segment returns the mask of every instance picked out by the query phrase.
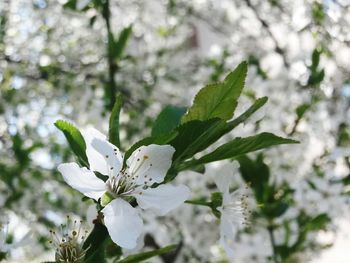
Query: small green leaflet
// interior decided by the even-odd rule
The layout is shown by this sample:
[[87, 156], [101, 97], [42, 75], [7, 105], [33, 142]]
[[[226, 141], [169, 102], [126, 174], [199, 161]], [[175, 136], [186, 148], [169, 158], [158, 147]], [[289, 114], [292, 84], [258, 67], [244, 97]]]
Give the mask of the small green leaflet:
[[268, 98], [267, 97], [263, 97], [256, 100], [253, 105], [252, 105], [243, 113], [239, 116], [233, 120], [228, 122], [229, 131], [230, 130], [231, 130], [238, 126], [240, 124], [244, 122], [252, 115], [258, 110], [265, 105], [268, 100]]
[[250, 158], [245, 155], [238, 157], [237, 159], [240, 165], [239, 170], [241, 175], [245, 182], [250, 184], [250, 186], [254, 191], [256, 199], [260, 203], [264, 203], [268, 200], [263, 199], [269, 197], [270, 188], [272, 189], [269, 184], [270, 172], [269, 167], [264, 162], [262, 154], [259, 154], [255, 160]]
[[212, 152], [204, 156], [198, 160], [192, 161], [194, 165], [195, 164], [202, 164], [222, 160], [227, 159], [231, 159], [244, 154], [255, 151], [275, 145], [286, 144], [293, 144], [298, 143], [297, 141], [280, 137], [270, 133], [261, 133], [254, 136], [243, 138], [237, 138], [223, 145], [222, 145]]
[[122, 104], [122, 99], [121, 95], [118, 95], [116, 99], [116, 101], [113, 107], [109, 121], [109, 141], [113, 144], [120, 148], [119, 128], [119, 115], [121, 110]]
[[168, 105], [161, 111], [154, 123], [152, 129], [152, 136], [157, 136], [159, 135], [168, 133], [175, 129], [180, 123], [181, 118], [186, 111], [186, 108], [182, 107], [179, 107]]
[[132, 31], [132, 27], [130, 26], [126, 27], [120, 32], [118, 39], [119, 40], [115, 40], [112, 34], [109, 37], [109, 45], [110, 53], [113, 59], [117, 61], [116, 62], [121, 59], [125, 49], [128, 41], [131, 35]]
[[181, 123], [185, 123], [192, 120], [199, 120], [203, 121], [208, 120], [214, 118], [219, 118], [225, 120], [231, 119], [238, 103], [238, 99], [241, 93], [244, 86], [245, 79], [247, 72], [247, 62], [242, 62], [234, 71], [227, 75], [223, 83], [210, 84], [206, 86], [198, 92], [194, 100], [192, 107], [189, 109], [187, 114], [182, 118]]
[[88, 160], [86, 154], [86, 146], [85, 141], [79, 130], [72, 124], [66, 121], [62, 120], [57, 120], [54, 125], [63, 132], [72, 150], [78, 158], [80, 163], [83, 165], [88, 166]]
[[201, 121], [197, 120], [188, 122], [180, 126], [179, 126], [177, 130], [179, 134], [170, 144], [174, 146], [176, 150], [176, 152], [174, 156], [174, 160], [178, 158], [185, 159], [196, 153], [201, 151], [205, 149], [210, 145], [216, 141], [225, 134], [229, 132], [236, 127], [241, 123], [245, 121], [253, 114], [264, 105], [267, 101], [267, 97], [257, 99], [252, 106], [245, 112], [235, 119], [227, 123], [223, 120], [219, 119], [213, 119], [205, 121]]
[[178, 133], [177, 137], [173, 139], [170, 143], [176, 150], [173, 159], [176, 160], [184, 160], [191, 157], [196, 153], [203, 150], [213, 143], [224, 134], [223, 132], [227, 126], [225, 121], [215, 118], [217, 119], [213, 119], [205, 121], [201, 121], [197, 120], [188, 122], [182, 125], [177, 128]]

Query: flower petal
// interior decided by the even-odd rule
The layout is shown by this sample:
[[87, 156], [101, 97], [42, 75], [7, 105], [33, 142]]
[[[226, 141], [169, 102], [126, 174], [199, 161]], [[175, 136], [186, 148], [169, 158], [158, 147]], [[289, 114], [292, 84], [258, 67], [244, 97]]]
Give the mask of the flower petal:
[[142, 146], [133, 152], [129, 159], [127, 161], [128, 168], [128, 172], [132, 175], [137, 178], [137, 184], [143, 184], [149, 180], [151, 184], [155, 182], [159, 183], [163, 181], [166, 174], [171, 165], [172, 161], [172, 157], [175, 151], [173, 147], [169, 145], [160, 145], [153, 144], [146, 146]]
[[64, 180], [73, 188], [79, 191], [88, 197], [98, 200], [102, 196], [105, 191], [105, 183], [102, 179], [97, 178], [93, 172], [85, 168], [81, 168], [75, 163], [66, 163], [58, 165], [58, 169], [63, 176]]
[[97, 151], [96, 150], [92, 145], [92, 141], [95, 139], [106, 140], [106, 136], [97, 130], [91, 127], [84, 129], [81, 131], [83, 136], [86, 143], [86, 153], [90, 167], [91, 171], [96, 171], [104, 175], [108, 175], [108, 168], [106, 160], [102, 154]]
[[108, 204], [102, 211], [104, 214], [104, 221], [112, 240], [118, 245], [124, 248], [131, 249], [135, 248], [137, 245], [137, 241], [143, 230], [143, 222], [138, 213], [137, 209], [133, 208], [129, 203], [118, 197]]
[[234, 244], [235, 234], [233, 230], [233, 227], [230, 221], [227, 217], [226, 215], [222, 214], [222, 215], [220, 219], [220, 243], [223, 247], [228, 257], [231, 259], [234, 257], [234, 253], [233, 246]]
[[[215, 183], [217, 187], [222, 193], [229, 192], [229, 188], [231, 183], [232, 183], [233, 174], [232, 169], [232, 165], [228, 166], [229, 165], [221, 167], [220, 173], [216, 174], [215, 175], [213, 178]], [[229, 167], [231, 168], [229, 171]]]
[[182, 204], [186, 200], [187, 200], [190, 194], [190, 190], [187, 186], [183, 185], [176, 186], [168, 185], [161, 185], [156, 188], [148, 188], [145, 190], [141, 190], [141, 193], [135, 194], [134, 196], [137, 200], [137, 202], [142, 209], [149, 209], [154, 210], [157, 214], [164, 215], [170, 211], [176, 208]]
[[0, 229], [0, 252], [7, 252], [6, 243], [6, 236], [4, 232], [3, 233], [2, 229]]
[[123, 256], [126, 257], [135, 254], [140, 253], [141, 249], [145, 246], [145, 242], [144, 242], [146, 234], [145, 230], [143, 230], [143, 231], [136, 241], [137, 245], [132, 249], [128, 249], [124, 248], [123, 251]]
[[107, 164], [107, 168], [109, 169], [108, 175], [117, 175], [119, 172], [121, 168], [122, 164], [122, 159], [123, 159], [119, 149], [114, 145], [110, 143], [106, 140], [102, 140], [100, 139], [94, 138], [91, 144], [97, 152], [98, 151], [105, 159]]

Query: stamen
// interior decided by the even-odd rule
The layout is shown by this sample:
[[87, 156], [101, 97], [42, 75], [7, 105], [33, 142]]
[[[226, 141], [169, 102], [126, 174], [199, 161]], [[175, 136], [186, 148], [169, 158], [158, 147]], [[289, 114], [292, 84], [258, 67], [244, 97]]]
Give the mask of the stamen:
[[[135, 169], [131, 171], [132, 176], [133, 175], [137, 173], [144, 163], [149, 157], [146, 155], [144, 155], [142, 160], [138, 166], [135, 167], [137, 168], [133, 168]], [[140, 158], [138, 158], [137, 161], [138, 163], [140, 160]]]
[[[146, 174], [153, 165], [154, 164], [145, 165], [145, 162], [151, 158], [147, 155], [140, 156], [141, 149], [138, 149], [138, 156], [134, 157], [131, 161], [132, 164], [127, 166], [123, 169], [116, 175], [111, 174], [109, 178], [106, 183], [107, 188], [108, 190], [114, 198], [126, 196], [130, 195], [135, 192], [138, 187], [143, 187], [141, 188], [146, 189], [150, 186], [148, 184], [154, 180], [151, 177], [150, 179], [148, 174]], [[138, 178], [140, 177], [143, 179], [143, 183], [139, 183]], [[113, 167], [109, 167], [109, 171], [113, 171]], [[119, 150], [114, 149], [114, 154]], [[133, 166], [132, 170], [129, 168]], [[105, 157], [108, 158], [108, 156]]]
[[227, 213], [230, 219], [236, 223], [240, 224], [246, 227], [250, 225], [250, 224], [249, 220], [252, 214], [252, 211], [248, 208], [250, 207], [249, 202], [249, 197], [247, 193], [248, 189], [250, 188], [246, 185], [243, 189], [239, 189], [235, 191], [231, 194], [232, 199], [231, 203], [224, 204], [222, 207], [223, 212]]
[[57, 262], [64, 262], [81, 263], [86, 253], [87, 249], [83, 249], [83, 244], [88, 231], [84, 231], [85, 235], [81, 235], [81, 230], [82, 222], [80, 219], [79, 224], [77, 220], [72, 221], [68, 215], [66, 224], [62, 224], [60, 227], [61, 231], [61, 236], [57, 235], [55, 231], [51, 230], [49, 231], [53, 239], [48, 242], [56, 248], [56, 253], [55, 257]]

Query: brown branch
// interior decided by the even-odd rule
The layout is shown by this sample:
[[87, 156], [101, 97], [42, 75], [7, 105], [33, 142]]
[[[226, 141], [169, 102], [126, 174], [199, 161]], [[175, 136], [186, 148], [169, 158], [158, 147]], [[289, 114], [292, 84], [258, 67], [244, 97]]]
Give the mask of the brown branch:
[[275, 44], [275, 52], [281, 55], [283, 59], [284, 64], [286, 68], [289, 68], [290, 66], [286, 58], [286, 54], [284, 50], [280, 47], [277, 40], [273, 34], [267, 21], [262, 18], [259, 14], [259, 13], [256, 9], [252, 4], [250, 0], [244, 0], [248, 7], [252, 10], [256, 17], [258, 19], [262, 26]]

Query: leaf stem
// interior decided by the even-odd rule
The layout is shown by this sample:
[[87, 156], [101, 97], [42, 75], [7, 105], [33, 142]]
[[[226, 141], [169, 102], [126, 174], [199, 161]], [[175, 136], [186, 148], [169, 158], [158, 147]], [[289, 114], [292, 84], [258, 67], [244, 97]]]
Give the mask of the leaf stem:
[[113, 33], [111, 29], [110, 20], [111, 13], [110, 12], [110, 1], [106, 0], [103, 6], [103, 8], [102, 15], [105, 21], [108, 36], [107, 40], [107, 44], [106, 51], [107, 49], [108, 69], [108, 85], [107, 89], [109, 97], [108, 109], [112, 110], [116, 100], [117, 86], [115, 78], [115, 75], [118, 69], [117, 65], [114, 61], [113, 56], [111, 52], [111, 47], [113, 43], [114, 38]]
[[274, 233], [274, 229], [272, 225], [269, 225], [267, 228], [269, 235], [270, 242], [272, 247], [273, 257], [273, 259], [274, 263], [280, 263], [278, 257], [276, 249], [276, 245]]

